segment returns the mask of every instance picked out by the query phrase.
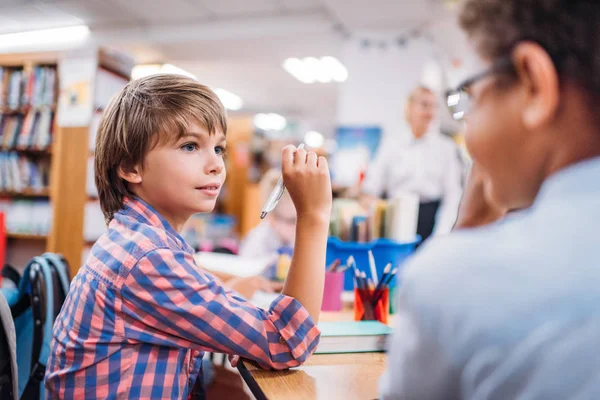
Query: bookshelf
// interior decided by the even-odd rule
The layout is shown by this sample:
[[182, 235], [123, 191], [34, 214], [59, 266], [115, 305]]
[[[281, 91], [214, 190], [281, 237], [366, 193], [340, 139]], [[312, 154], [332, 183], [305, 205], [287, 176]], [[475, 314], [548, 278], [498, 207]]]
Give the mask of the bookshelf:
[[[81, 264], [81, 255], [85, 242], [83, 238], [84, 222], [84, 210], [89, 197], [86, 191], [86, 179], [88, 164], [91, 117], [94, 113], [94, 94], [107, 90], [97, 83], [98, 70], [102, 68], [128, 77], [133, 65], [132, 59], [126, 55], [96, 48], [67, 53], [59, 52], [0, 54], [0, 69], [9, 72], [8, 79], [5, 74], [0, 77], [0, 161], [0, 172], [5, 171], [3, 167], [10, 164], [11, 168], [25, 168], [26, 172], [35, 173], [25, 167], [43, 165], [42, 179], [15, 185], [4, 185], [0, 175], [0, 208], [7, 216], [7, 261], [18, 267], [26, 260], [42, 251], [49, 251], [63, 254], [71, 266], [71, 276], [75, 276]], [[34, 222], [29, 230], [14, 226], [16, 208], [20, 217], [27, 214], [28, 205], [39, 212], [46, 206], [47, 227], [39, 227], [39, 219], [32, 212], [30, 217]], [[8, 138], [4, 133], [7, 121], [17, 135]], [[21, 88], [19, 95], [13, 94], [17, 87]], [[13, 78], [12, 73], [22, 76]], [[34, 85], [38, 79], [42, 84]]]
[[58, 95], [57, 61], [35, 63], [24, 59], [21, 63], [0, 61], [0, 210], [5, 211], [6, 217], [8, 246], [9, 250], [29, 248], [32, 241], [46, 243], [51, 223], [50, 189], [50, 146], [55, 129], [53, 122], [55, 114]]
[[32, 240], [38, 240], [46, 241], [48, 237], [45, 235], [26, 234], [14, 233], [10, 233], [6, 235], [8, 239]]
[[4, 197], [15, 198], [48, 198], [50, 194], [48, 187], [39, 191], [29, 188], [27, 188], [20, 192], [0, 191], [0, 198]]

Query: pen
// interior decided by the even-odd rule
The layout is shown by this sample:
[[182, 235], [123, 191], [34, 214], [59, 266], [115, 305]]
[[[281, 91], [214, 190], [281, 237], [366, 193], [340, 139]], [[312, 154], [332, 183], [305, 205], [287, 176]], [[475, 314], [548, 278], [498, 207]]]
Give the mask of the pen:
[[376, 288], [376, 292], [378, 292], [382, 290], [384, 288], [386, 279], [387, 279], [389, 273], [390, 273], [392, 265], [391, 263], [388, 263], [385, 268], [382, 276]]
[[[264, 219], [268, 213], [272, 211], [276, 206], [283, 195], [285, 190], [285, 186], [283, 180], [283, 176], [280, 176], [275, 187], [271, 193], [264, 206], [262, 210], [260, 218]], [[298, 146], [297, 150], [304, 148], [304, 142]]]
[[383, 296], [383, 293], [386, 288], [388, 288], [391, 281], [396, 275], [398, 271], [398, 268], [395, 268], [387, 277], [380, 291], [376, 294], [375, 298], [374, 303], [375, 304], [380, 301]]
[[377, 275], [375, 262], [373, 254], [371, 250], [369, 250], [368, 253], [368, 257], [369, 263], [372, 279], [375, 285], [378, 285], [378, 277]]

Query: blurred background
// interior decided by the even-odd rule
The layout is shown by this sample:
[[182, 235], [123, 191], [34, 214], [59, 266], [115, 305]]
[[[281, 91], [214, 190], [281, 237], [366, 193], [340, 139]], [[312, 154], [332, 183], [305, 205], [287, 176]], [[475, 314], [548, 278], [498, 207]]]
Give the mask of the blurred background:
[[[32, 256], [48, 250], [64, 254], [76, 272], [93, 243], [106, 229], [96, 196], [93, 174], [94, 141], [98, 122], [110, 98], [131, 79], [163, 71], [188, 75], [213, 88], [229, 111], [228, 179], [215, 214], [194, 217], [183, 235], [198, 250], [238, 253], [240, 241], [257, 226], [266, 191], [259, 184], [269, 169], [278, 168], [280, 150], [286, 143], [303, 143], [330, 159], [335, 198], [359, 202], [362, 191], [361, 186], [370, 165], [382, 147], [402, 147], [411, 141], [406, 125], [408, 97], [419, 84], [434, 92], [437, 102], [431, 125], [455, 144], [462, 175], [470, 163], [462, 141], [461, 129], [446, 109], [444, 91], [457, 85], [476, 65], [457, 23], [458, 2], [454, 0], [29, 0], [0, 0], [0, 210], [3, 214], [0, 251], [3, 262], [21, 266]], [[434, 165], [438, 160], [430, 157], [420, 161]], [[348, 217], [352, 230], [357, 211]], [[371, 238], [383, 235], [380, 228]]]

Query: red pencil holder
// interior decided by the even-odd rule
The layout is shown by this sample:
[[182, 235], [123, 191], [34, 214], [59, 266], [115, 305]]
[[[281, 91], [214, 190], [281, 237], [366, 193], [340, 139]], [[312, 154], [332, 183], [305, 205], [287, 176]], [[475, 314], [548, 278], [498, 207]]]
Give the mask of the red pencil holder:
[[385, 288], [381, 290], [359, 289], [355, 289], [354, 306], [354, 320], [358, 321], [375, 320], [384, 324], [388, 324], [389, 310], [389, 288]]

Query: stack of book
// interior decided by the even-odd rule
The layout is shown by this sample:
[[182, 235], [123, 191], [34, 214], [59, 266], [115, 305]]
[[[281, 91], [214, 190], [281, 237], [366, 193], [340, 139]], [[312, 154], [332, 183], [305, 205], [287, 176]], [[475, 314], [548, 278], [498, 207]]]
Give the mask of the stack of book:
[[344, 353], [382, 352], [387, 350], [387, 339], [392, 330], [388, 326], [376, 321], [347, 321], [342, 322], [321, 322], [317, 325], [321, 331], [321, 336], [319, 344], [315, 354]]

